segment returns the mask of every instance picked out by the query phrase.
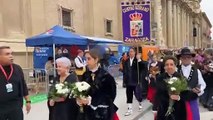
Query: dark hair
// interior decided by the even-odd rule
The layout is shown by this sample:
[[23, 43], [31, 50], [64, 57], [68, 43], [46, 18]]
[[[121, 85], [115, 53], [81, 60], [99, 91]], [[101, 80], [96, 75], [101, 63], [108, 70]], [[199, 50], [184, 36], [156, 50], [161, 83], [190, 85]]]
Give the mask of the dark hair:
[[102, 54], [101, 56], [100, 50], [96, 49], [91, 49], [87, 51], [85, 51], [85, 56], [87, 53], [90, 54], [91, 57], [95, 59], [99, 59], [98, 60], [99, 63], [102, 58]]
[[122, 57], [127, 53], [125, 52], [123, 52], [122, 55]]
[[173, 60], [175, 65], [177, 65], [178, 62], [176, 57], [169, 55], [168, 55], [164, 57], [163, 63], [165, 66], [165, 63], [169, 60]]
[[0, 46], [0, 52], [4, 49], [10, 49], [10, 47], [8, 46]]
[[79, 49], [77, 51], [78, 54], [83, 52], [83, 50]]
[[134, 50], [135, 53], [137, 50], [135, 47], [131, 47], [129, 50], [131, 49]]
[[48, 61], [51, 60], [53, 60], [53, 57], [48, 57]]
[[0, 50], [5, 49], [10, 49], [10, 47], [8, 46], [0, 46]]

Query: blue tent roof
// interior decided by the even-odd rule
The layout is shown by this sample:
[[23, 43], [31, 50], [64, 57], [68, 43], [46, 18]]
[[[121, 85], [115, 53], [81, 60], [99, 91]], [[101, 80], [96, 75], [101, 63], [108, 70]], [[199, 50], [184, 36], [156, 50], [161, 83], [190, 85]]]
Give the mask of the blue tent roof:
[[87, 38], [88, 39], [90, 44], [93, 43], [98, 44], [96, 43], [105, 44], [123, 44], [123, 41], [110, 39], [105, 38], [93, 37], [85, 36], [81, 36]]
[[44, 33], [41, 34], [33, 37], [29, 38], [26, 39], [26, 46], [32, 47], [39, 46], [52, 46], [53, 44], [60, 45], [87, 45], [88, 43], [88, 42], [87, 38], [83, 37], [79, 36], [81, 35], [74, 34], [65, 30], [61, 27], [57, 25], [55, 26]]

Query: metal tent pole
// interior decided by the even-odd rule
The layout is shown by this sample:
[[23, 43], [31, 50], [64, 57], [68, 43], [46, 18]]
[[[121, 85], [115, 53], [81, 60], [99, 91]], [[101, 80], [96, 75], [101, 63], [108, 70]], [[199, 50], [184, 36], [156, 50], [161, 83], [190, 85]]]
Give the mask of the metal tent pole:
[[55, 44], [53, 44], [53, 53], [54, 65], [54, 77], [56, 77], [56, 55], [55, 48]]

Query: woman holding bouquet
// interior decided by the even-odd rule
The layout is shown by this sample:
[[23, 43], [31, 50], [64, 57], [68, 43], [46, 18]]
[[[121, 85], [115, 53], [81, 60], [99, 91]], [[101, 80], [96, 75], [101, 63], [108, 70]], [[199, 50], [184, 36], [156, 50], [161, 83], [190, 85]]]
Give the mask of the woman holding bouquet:
[[85, 54], [88, 70], [83, 75], [82, 80], [86, 82], [90, 85], [90, 88], [87, 95], [91, 97], [77, 99], [77, 103], [81, 106], [84, 106], [84, 118], [81, 117], [82, 120], [113, 120], [113, 116], [116, 112], [117, 108], [116, 107], [113, 103], [116, 96], [116, 84], [114, 79], [109, 73], [99, 66], [99, 62], [101, 58], [100, 55], [99, 51], [95, 49], [91, 49], [90, 51], [85, 52]]
[[157, 60], [157, 56], [155, 55], [154, 54], [153, 59], [151, 63], [148, 67], [149, 69], [149, 76], [148, 80], [149, 79], [148, 92], [147, 99], [152, 103], [154, 102], [154, 98], [156, 91], [156, 87], [155, 89], [156, 85], [156, 76], [160, 74], [162, 70], [161, 71], [162, 63]]
[[[177, 59], [175, 57], [171, 56], [166, 56], [164, 60], [164, 63], [165, 73], [163, 73], [157, 77], [156, 82], [156, 91], [155, 104], [157, 107], [157, 115], [156, 120], [189, 120], [188, 116], [187, 118], [187, 112], [185, 103], [187, 96], [187, 90], [180, 92], [180, 94], [169, 93], [169, 84], [165, 81], [167, 80], [174, 77], [181, 79], [182, 77], [180, 73], [176, 72]], [[172, 109], [171, 114], [167, 114], [168, 110], [168, 108], [171, 104], [170, 100], [174, 102], [174, 105], [172, 105]], [[186, 86], [187, 88], [187, 84], [186, 82]], [[190, 119], [190, 120], [194, 120], [192, 119]]]
[[156, 113], [157, 109], [154, 103], [154, 101], [156, 90], [156, 77], [161, 73], [163, 73], [161, 72], [165, 70], [161, 70], [162, 66], [162, 62], [159, 62], [157, 59], [157, 55], [154, 54], [153, 57], [151, 64], [148, 66], [149, 70], [149, 74], [148, 81], [149, 81], [148, 88], [147, 98], [153, 105], [152, 110], [154, 114], [155, 118], [156, 117]]
[[73, 83], [77, 81], [77, 76], [73, 74], [69, 73], [71, 63], [69, 59], [65, 57], [61, 57], [56, 60], [57, 70], [58, 75], [54, 80], [54, 82], [50, 89], [49, 94], [48, 101], [49, 106], [52, 108], [50, 112], [49, 120], [76, 120], [77, 118], [78, 110], [78, 106], [75, 101], [75, 99], [69, 99], [69, 91], [63, 92], [66, 89], [60, 90], [60, 96], [58, 86], [61, 85], [65, 87], [67, 83], [68, 84]]

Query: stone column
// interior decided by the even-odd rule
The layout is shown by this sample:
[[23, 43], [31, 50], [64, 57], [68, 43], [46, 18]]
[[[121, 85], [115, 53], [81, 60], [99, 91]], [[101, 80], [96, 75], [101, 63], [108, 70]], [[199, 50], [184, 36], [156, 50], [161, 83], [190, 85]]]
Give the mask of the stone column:
[[184, 32], [184, 9], [182, 7], [181, 12], [181, 24], [182, 22], [181, 27], [181, 39], [180, 44], [181, 42], [181, 47], [185, 46], [184, 45], [185, 38], [184, 35], [185, 35]]
[[182, 47], [180, 45], [181, 38], [181, 34], [180, 31], [181, 33], [181, 28], [180, 24], [181, 16], [180, 6], [178, 3], [177, 8], [177, 44], [178, 48]]
[[167, 20], [168, 22], [167, 17], [167, 0], [163, 0], [163, 3], [162, 8], [163, 8], [162, 12], [162, 16], [163, 22], [162, 20], [163, 28], [163, 36], [164, 40], [163, 38], [163, 44], [166, 44], [164, 45], [168, 47], [167, 42], [168, 41], [167, 36]]
[[186, 39], [187, 41], [186, 36], [187, 36], [186, 33], [187, 35], [186, 30], [186, 9], [184, 7], [183, 18], [183, 38], [184, 46], [187, 46]]
[[187, 30], [187, 43], [189, 46], [190, 34], [190, 29], [189, 24], [190, 26], [189, 15], [190, 13], [188, 11], [187, 16], [187, 26], [186, 24]]
[[177, 48], [177, 12], [176, 5], [176, 1], [174, 1], [173, 4], [173, 47]]
[[193, 44], [193, 26], [192, 21], [193, 23], [192, 19], [193, 21], [192, 16], [190, 11], [189, 22], [189, 45], [192, 46]]
[[162, 9], [161, 0], [155, 0], [155, 4], [154, 2], [155, 6], [155, 8], [154, 15], [155, 13], [154, 17], [155, 15], [154, 20], [157, 24], [157, 32], [156, 36], [158, 45], [161, 46], [161, 40], [163, 40], [162, 24], [161, 22], [162, 22], [161, 18], [162, 14], [160, 13], [162, 13]]
[[168, 6], [167, 10], [168, 16], [168, 20], [167, 24], [168, 22], [167, 26], [168, 30], [167, 28], [168, 36], [168, 47], [171, 48], [172, 48], [173, 44], [173, 40], [172, 33], [173, 33], [172, 29], [173, 31], [172, 26], [172, 21], [173, 23], [172, 18], [172, 0], [168, 0], [168, 5], [166, 6]]

